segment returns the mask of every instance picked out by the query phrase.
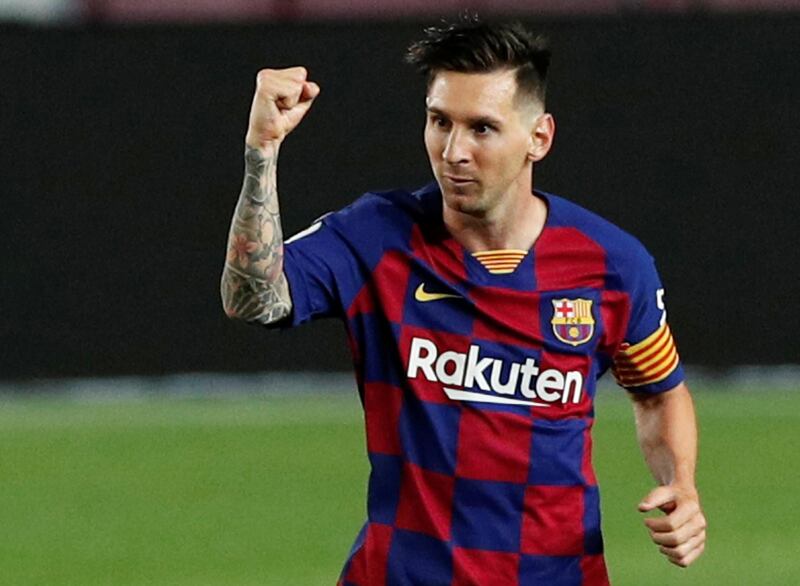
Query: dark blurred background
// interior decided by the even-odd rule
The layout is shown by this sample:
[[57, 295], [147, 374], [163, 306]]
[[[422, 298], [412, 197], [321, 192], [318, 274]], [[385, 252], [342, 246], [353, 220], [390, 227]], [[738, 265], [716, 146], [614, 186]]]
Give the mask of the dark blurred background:
[[243, 140], [256, 72], [261, 68], [304, 64], [323, 92], [307, 118], [283, 146], [279, 178], [285, 233], [294, 234], [323, 212], [343, 206], [366, 190], [418, 186], [432, 180], [422, 142], [424, 81], [401, 61], [405, 48], [425, 27], [470, 6], [484, 16], [512, 16], [549, 35], [554, 51], [548, 105], [559, 125], [554, 150], [537, 169], [537, 187], [569, 197], [639, 236], [656, 258], [666, 288], [670, 320], [685, 362], [720, 370], [743, 364], [770, 365], [800, 363], [800, 237], [800, 113], [800, 1], [604, 1], [404, 2], [244, 1], [0, 0], [0, 191], [1, 196], [0, 379], [20, 379], [106, 375], [349, 369], [349, 358], [340, 324], [332, 322], [276, 333], [228, 321], [221, 309], [218, 286], [231, 214], [241, 185]]

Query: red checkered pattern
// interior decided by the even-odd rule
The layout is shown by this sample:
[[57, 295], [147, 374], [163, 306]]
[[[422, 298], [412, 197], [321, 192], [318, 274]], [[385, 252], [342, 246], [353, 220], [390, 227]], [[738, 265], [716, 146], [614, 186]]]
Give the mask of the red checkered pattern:
[[578, 556], [583, 554], [583, 538], [584, 534], [583, 519], [584, 512], [582, 487], [574, 486], [528, 486], [525, 495], [525, 507], [522, 531], [522, 552], [528, 554], [558, 556]]
[[452, 504], [455, 479], [451, 476], [435, 472], [427, 471], [414, 464], [408, 463], [404, 468], [397, 518], [397, 527], [423, 533], [444, 540], [449, 540], [451, 532]]
[[542, 290], [572, 290], [580, 288], [594, 288], [600, 290], [605, 289], [605, 278], [607, 274], [606, 253], [603, 247], [576, 228], [568, 227], [544, 228], [535, 246], [537, 289]]
[[[585, 392], [577, 404], [570, 400], [549, 406], [513, 411], [489, 409], [467, 403], [459, 405], [454, 474], [430, 470], [410, 461], [403, 464], [395, 524], [396, 530], [412, 532], [448, 542], [459, 537], [454, 535], [453, 514], [458, 505], [455, 489], [460, 478], [485, 484], [488, 496], [499, 486], [519, 485], [519, 538], [514, 552], [462, 547], [453, 548], [450, 574], [453, 585], [514, 585], [519, 583], [520, 556], [575, 556], [586, 560], [583, 585], [602, 584], [606, 570], [595, 561], [599, 557], [586, 555], [583, 547], [584, 519], [583, 486], [529, 485], [534, 416], [557, 420], [566, 416], [587, 418], [583, 450], [579, 467], [588, 483], [595, 483], [591, 462], [590, 426], [591, 400]], [[580, 371], [585, 382], [592, 378], [592, 358], [584, 353], [560, 354], [547, 350], [546, 322], [539, 317], [544, 298], [536, 291], [487, 285], [469, 287], [468, 298], [473, 308], [467, 324], [454, 324], [454, 331], [472, 331], [467, 335], [406, 324], [403, 317], [416, 285], [412, 260], [397, 253], [381, 261], [376, 269], [377, 293], [361, 291], [351, 308], [352, 314], [375, 311], [388, 305], [384, 316], [398, 326], [398, 346], [406, 373], [413, 338], [432, 340], [438, 348], [466, 355], [472, 343], [491, 342], [520, 352], [520, 356], [538, 356], [538, 368]], [[544, 281], [550, 289], [571, 286], [599, 286], [606, 266], [601, 248], [578, 231], [555, 229], [544, 233], [541, 248], [537, 248], [537, 269], [528, 279]], [[397, 423], [404, 405], [403, 393], [412, 392], [416, 400], [433, 405], [453, 405], [438, 381], [430, 381], [420, 370], [407, 387], [368, 381], [364, 386], [368, 448], [371, 453], [402, 455], [403, 449]], [[447, 283], [455, 285], [469, 281], [463, 260], [465, 251], [452, 240], [428, 234], [414, 227], [411, 238], [411, 254], [435, 268]], [[346, 584], [374, 584], [366, 578], [367, 558], [372, 554], [380, 565], [388, 529], [379, 544], [372, 524], [363, 546], [353, 558]], [[564, 250], [570, 261], [579, 263], [580, 283], [570, 283], [576, 273], [562, 270]], [[414, 563], [414, 553], [403, 551], [398, 544], [388, 555], [409, 556], [409, 563]], [[382, 290], [391, 283], [393, 297], [386, 297]], [[445, 372], [452, 376], [455, 362], [448, 363]], [[382, 584], [380, 576], [373, 583]]]
[[475, 304], [476, 310], [473, 332], [475, 338], [489, 340], [522, 348], [541, 348], [543, 344], [540, 321], [531, 317], [537, 312], [541, 296], [535, 292], [509, 290], [496, 287], [477, 287], [471, 291], [471, 298]]
[[456, 473], [459, 477], [500, 482], [508, 482], [525, 483], [528, 477], [530, 462], [530, 449], [532, 429], [529, 417], [510, 413], [465, 409], [460, 420], [457, 467]]
[[376, 453], [400, 455], [401, 449], [398, 425], [399, 417], [403, 402], [402, 391], [399, 387], [376, 382], [364, 383], [364, 400], [367, 441], [370, 451]]
[[367, 528], [365, 544], [352, 559], [346, 577], [347, 582], [351, 583], [364, 584], [371, 586], [384, 586], [386, 582], [386, 576], [387, 562], [393, 529], [389, 526], [375, 523], [370, 523]]
[[507, 553], [461, 548], [454, 548], [454, 574], [451, 586], [506, 586], [518, 583], [519, 554]]
[[[390, 583], [430, 583], [469, 586], [556, 584], [560, 586], [603, 586], [609, 583], [601, 551], [599, 499], [592, 463], [593, 399], [597, 375], [607, 368], [626, 342], [637, 342], [655, 331], [660, 315], [635, 295], [661, 286], [644, 250], [622, 253], [639, 245], [617, 229], [561, 199], [548, 195], [548, 222], [535, 245], [511, 274], [493, 274], [447, 233], [441, 222], [441, 197], [434, 187], [411, 196], [402, 193], [367, 197], [340, 213], [326, 217], [324, 228], [287, 246], [286, 271], [292, 287], [302, 282], [313, 289], [319, 274], [303, 275], [293, 262], [330, 263], [323, 268], [336, 279], [298, 297], [293, 318], [298, 324], [313, 315], [338, 313], [326, 304], [337, 295], [343, 302], [364, 407], [368, 450], [372, 469], [368, 502], [369, 524], [354, 548], [342, 578], [342, 586], [372, 586]], [[582, 309], [573, 315], [555, 316], [557, 303]]]

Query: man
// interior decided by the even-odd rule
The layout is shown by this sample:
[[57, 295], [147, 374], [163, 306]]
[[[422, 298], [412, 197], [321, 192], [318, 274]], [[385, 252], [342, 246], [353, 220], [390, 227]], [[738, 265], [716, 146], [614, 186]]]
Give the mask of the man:
[[545, 83], [550, 54], [543, 42], [519, 26], [466, 22], [428, 31], [425, 39], [411, 46], [408, 59], [427, 75], [425, 143], [436, 182], [413, 193], [399, 191], [365, 195], [347, 208], [327, 216], [284, 244], [281, 230], [276, 187], [277, 156], [283, 140], [306, 114], [320, 90], [302, 67], [259, 71], [246, 139], [246, 179], [233, 219], [221, 293], [227, 315], [252, 322], [288, 326], [325, 316], [340, 316], [348, 329], [364, 411], [370, 465], [368, 521], [355, 541], [339, 584], [596, 585], [608, 583], [600, 533], [599, 498], [590, 458], [595, 379], [609, 367], [633, 398], [639, 441], [658, 485], [639, 505], [641, 512], [659, 508], [667, 515], [644, 520], [656, 545], [675, 564], [688, 567], [704, 549], [705, 525], [694, 480], [696, 432], [693, 408], [666, 319], [662, 289], [651, 258], [638, 241], [593, 214], [556, 196], [533, 190], [533, 167], [548, 154], [554, 135], [554, 118], [545, 111]]

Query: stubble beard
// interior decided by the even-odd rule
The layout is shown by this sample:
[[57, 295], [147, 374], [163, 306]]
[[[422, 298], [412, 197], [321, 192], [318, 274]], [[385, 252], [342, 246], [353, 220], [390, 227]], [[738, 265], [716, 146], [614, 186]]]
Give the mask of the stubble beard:
[[481, 216], [485, 211], [485, 206], [480, 193], [471, 192], [461, 189], [444, 192], [443, 197], [446, 205], [455, 211], [466, 214]]
[[445, 188], [440, 185], [445, 206], [456, 212], [471, 216], [475, 218], [484, 218], [493, 206], [491, 194], [487, 193], [483, 185], [478, 183], [460, 187], [449, 187]]

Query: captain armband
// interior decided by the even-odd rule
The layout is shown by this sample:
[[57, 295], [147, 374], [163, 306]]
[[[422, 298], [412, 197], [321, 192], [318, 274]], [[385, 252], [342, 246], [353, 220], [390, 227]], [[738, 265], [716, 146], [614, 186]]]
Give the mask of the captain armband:
[[624, 343], [615, 357], [612, 371], [618, 384], [626, 388], [637, 387], [657, 383], [667, 378], [679, 366], [679, 358], [672, 334], [667, 324], [663, 323], [655, 332], [640, 342], [633, 345]]

